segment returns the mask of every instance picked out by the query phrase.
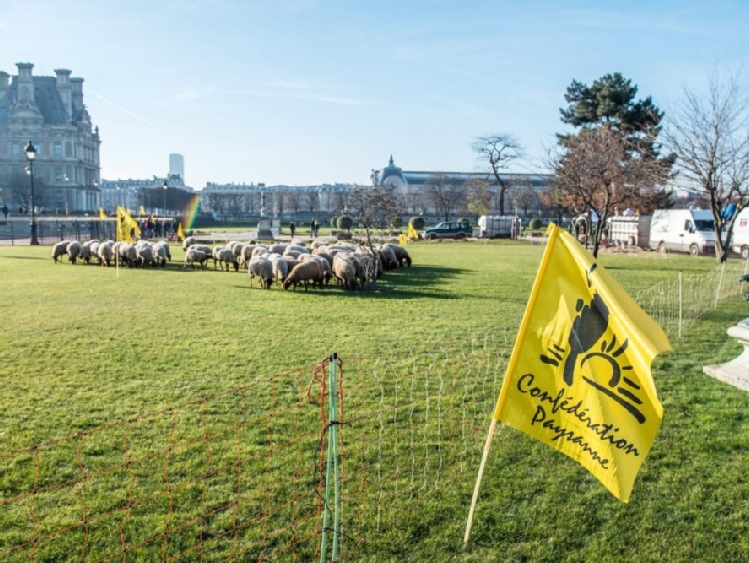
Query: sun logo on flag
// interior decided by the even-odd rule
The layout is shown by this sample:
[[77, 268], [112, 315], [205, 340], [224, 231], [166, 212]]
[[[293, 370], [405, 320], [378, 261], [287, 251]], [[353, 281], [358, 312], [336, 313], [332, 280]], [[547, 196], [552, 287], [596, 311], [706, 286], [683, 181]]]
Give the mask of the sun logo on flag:
[[[635, 394], [642, 389], [632, 378], [622, 375], [633, 370], [632, 365], [621, 365], [619, 360], [630, 344], [627, 338], [620, 345], [613, 334], [609, 342], [603, 339], [598, 350], [593, 349], [609, 329], [609, 309], [597, 291], [588, 304], [582, 299], [577, 300], [575, 309], [577, 314], [571, 326], [568, 341], [568, 350], [553, 343], [548, 349], [548, 354], [540, 354], [540, 360], [544, 363], [556, 366], [563, 364], [562, 377], [566, 385], [571, 386], [574, 382], [574, 376], [578, 369], [587, 365], [589, 372], [597, 375], [606, 374], [596, 379], [607, 380], [604, 385], [589, 377], [582, 375], [583, 380], [621, 405], [641, 423], [646, 420], [639, 408], [643, 401]], [[592, 286], [589, 275], [596, 269], [595, 263], [586, 274], [588, 286]]]

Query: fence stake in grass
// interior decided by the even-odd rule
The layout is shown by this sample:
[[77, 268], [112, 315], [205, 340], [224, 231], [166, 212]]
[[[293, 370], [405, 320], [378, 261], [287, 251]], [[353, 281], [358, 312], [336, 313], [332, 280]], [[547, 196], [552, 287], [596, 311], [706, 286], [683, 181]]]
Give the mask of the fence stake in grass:
[[326, 554], [326, 543], [328, 527], [331, 517], [330, 487], [331, 481], [331, 471], [333, 474], [333, 536], [331, 561], [338, 561], [338, 544], [340, 532], [340, 499], [337, 442], [337, 429], [339, 422], [337, 415], [338, 406], [337, 401], [338, 386], [337, 379], [338, 356], [335, 352], [329, 360], [331, 367], [329, 371], [329, 412], [325, 493], [320, 562], [324, 563]]
[[678, 338], [681, 338], [682, 334], [682, 325], [683, 303], [683, 294], [682, 273], [683, 272], [679, 271], [678, 276]]

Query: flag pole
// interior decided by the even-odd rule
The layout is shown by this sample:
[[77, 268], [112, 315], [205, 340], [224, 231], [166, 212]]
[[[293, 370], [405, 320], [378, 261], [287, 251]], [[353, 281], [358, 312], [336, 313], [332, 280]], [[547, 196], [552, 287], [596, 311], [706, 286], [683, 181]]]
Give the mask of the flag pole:
[[[539, 270], [531, 292], [529, 303], [523, 318], [516, 342], [510, 358], [506, 373], [511, 375], [518, 359], [519, 344], [523, 341], [527, 329], [529, 313], [537, 297], [539, 281], [543, 276], [548, 265], [550, 253], [554, 246], [558, 233], [558, 226], [550, 222], [546, 232], [549, 237]], [[489, 430], [483, 453], [475, 486], [464, 537], [464, 549], [467, 545], [469, 540], [473, 517], [478, 498], [478, 494], [484, 469], [502, 405], [504, 404], [507, 391], [505, 383], [503, 384]]]
[[469, 540], [475, 508], [477, 503], [480, 486], [482, 479], [485, 466], [497, 423], [497, 419], [493, 418], [489, 430], [482, 457], [474, 490], [464, 537], [464, 549], [467, 545]]

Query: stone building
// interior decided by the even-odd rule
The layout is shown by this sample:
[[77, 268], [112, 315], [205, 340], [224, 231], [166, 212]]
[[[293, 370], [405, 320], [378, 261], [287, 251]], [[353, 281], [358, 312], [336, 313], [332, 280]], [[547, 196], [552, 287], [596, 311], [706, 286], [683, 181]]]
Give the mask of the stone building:
[[100, 139], [98, 127], [92, 127], [92, 122], [83, 100], [83, 78], [71, 77], [71, 71], [66, 69], [55, 70], [55, 76], [34, 76], [32, 72], [34, 64], [17, 62], [18, 75], [12, 76], [0, 70], [0, 186], [2, 200], [13, 210], [19, 207], [28, 208], [30, 201], [30, 180], [27, 173], [28, 162], [24, 150], [28, 142], [32, 142], [37, 152], [33, 167], [35, 191], [35, 205], [42, 213], [79, 214], [96, 212], [100, 204]]
[[[396, 166], [391, 155], [387, 166], [381, 169], [372, 169], [370, 177], [371, 185], [390, 185], [401, 198], [405, 214], [418, 214], [426, 216], [440, 215], [439, 204], [435, 202], [436, 197], [432, 194], [434, 186], [439, 183], [446, 185], [465, 196], [467, 191], [478, 185], [483, 184], [488, 192], [491, 212], [496, 214], [498, 207], [497, 195], [499, 187], [493, 176], [485, 172], [463, 172], [404, 170]], [[552, 175], [532, 173], [527, 174], [513, 173], [504, 173], [499, 176], [508, 187], [505, 203], [505, 214], [516, 213], [516, 207], [525, 207], [523, 194], [536, 194], [548, 188], [552, 180]], [[465, 209], [465, 197], [455, 197], [455, 206], [454, 213], [463, 213]]]

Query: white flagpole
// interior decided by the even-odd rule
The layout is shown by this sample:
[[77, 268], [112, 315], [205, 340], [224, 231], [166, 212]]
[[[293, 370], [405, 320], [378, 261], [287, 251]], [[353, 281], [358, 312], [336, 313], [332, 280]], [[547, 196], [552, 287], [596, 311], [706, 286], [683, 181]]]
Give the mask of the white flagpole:
[[475, 508], [477, 503], [479, 491], [484, 469], [497, 424], [497, 420], [492, 418], [480, 465], [477, 478], [475, 485], [464, 537], [464, 547], [466, 547], [469, 541], [473, 518]]

